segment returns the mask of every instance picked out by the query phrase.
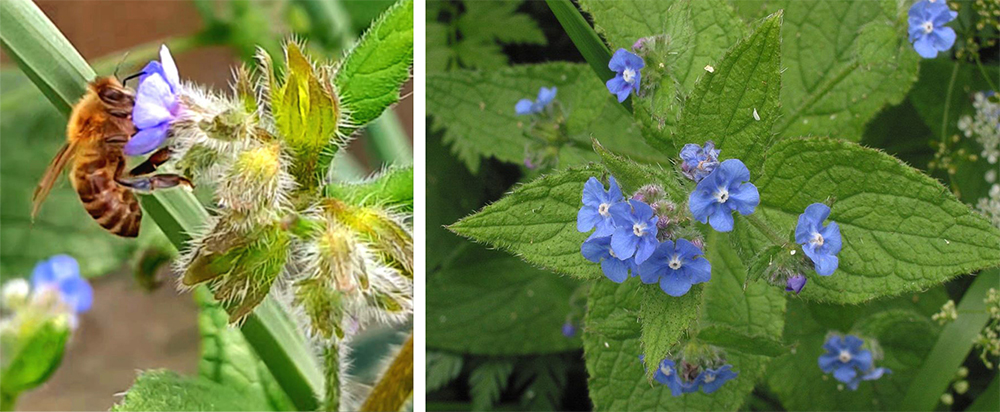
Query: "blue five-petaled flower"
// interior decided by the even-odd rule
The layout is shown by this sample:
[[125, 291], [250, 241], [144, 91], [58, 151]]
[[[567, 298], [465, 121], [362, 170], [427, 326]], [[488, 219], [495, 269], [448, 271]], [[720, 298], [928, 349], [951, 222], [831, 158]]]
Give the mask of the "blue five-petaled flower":
[[178, 70], [167, 47], [163, 45], [160, 50], [160, 61], [151, 61], [143, 68], [136, 95], [133, 113], [133, 121], [138, 131], [124, 147], [124, 154], [132, 156], [141, 155], [152, 151], [159, 147], [166, 140], [169, 126], [179, 115], [181, 103], [178, 97], [180, 86]]
[[947, 51], [953, 46], [956, 39], [956, 34], [953, 28], [943, 26], [956, 18], [958, 13], [950, 9], [944, 0], [920, 0], [909, 9], [908, 17], [909, 29], [909, 40], [918, 54], [925, 58], [935, 58], [939, 52]]
[[611, 247], [618, 259], [627, 259], [634, 256], [634, 264], [642, 264], [653, 252], [657, 246], [657, 225], [658, 217], [650, 206], [643, 202], [636, 200], [629, 200], [628, 203], [619, 203], [612, 206], [610, 210], [616, 227], [611, 239]]
[[612, 239], [609, 235], [605, 237], [591, 237], [581, 245], [581, 254], [590, 261], [596, 263], [600, 263], [604, 275], [610, 280], [616, 283], [620, 283], [627, 279], [631, 269], [634, 277], [636, 270], [636, 265], [633, 258], [622, 260], [617, 258], [611, 246]]
[[720, 388], [724, 383], [737, 377], [738, 373], [731, 370], [732, 366], [727, 364], [715, 369], [706, 369], [695, 379], [700, 385], [702, 391], [709, 394], [714, 392]]
[[642, 282], [646, 284], [659, 283], [661, 289], [670, 296], [678, 297], [686, 294], [694, 284], [708, 282], [711, 277], [711, 266], [708, 260], [703, 257], [703, 251], [687, 240], [679, 237], [676, 243], [669, 240], [662, 241], [649, 258], [643, 262], [639, 269], [639, 275]]
[[584, 186], [582, 199], [584, 206], [578, 211], [577, 228], [579, 232], [586, 232], [597, 227], [595, 231], [590, 238], [610, 236], [614, 233], [615, 225], [610, 211], [611, 207], [624, 201], [624, 197], [614, 177], [609, 177], [609, 189], [605, 192], [603, 184], [594, 177], [590, 177]]
[[93, 301], [93, 291], [89, 283], [80, 276], [79, 265], [75, 259], [67, 255], [56, 255], [39, 263], [34, 267], [31, 277], [32, 288], [38, 293], [54, 292], [62, 303], [75, 314], [85, 312], [91, 308]]
[[795, 237], [796, 242], [801, 245], [804, 252], [814, 263], [814, 267], [817, 273], [822, 276], [829, 276], [837, 269], [839, 262], [837, 255], [842, 247], [841, 236], [839, 226], [835, 221], [824, 227], [822, 223], [830, 215], [830, 209], [826, 204], [814, 203], [807, 207], [804, 213], [800, 215], [796, 226]]
[[681, 165], [682, 172], [690, 179], [696, 182], [700, 181], [706, 177], [719, 166], [719, 162], [718, 157], [720, 153], [720, 149], [715, 149], [714, 142], [708, 140], [703, 147], [696, 144], [686, 144], [681, 150], [679, 155], [683, 162]]
[[619, 102], [623, 102], [629, 95], [632, 91], [639, 92], [641, 76], [641, 70], [644, 66], [644, 62], [642, 58], [620, 47], [613, 55], [607, 66], [616, 73], [615, 77], [607, 81], [606, 85], [608, 89], [612, 94], [616, 95]]
[[871, 352], [862, 348], [864, 341], [852, 334], [845, 337], [833, 335], [824, 343], [823, 347], [827, 352], [818, 358], [818, 365], [824, 373], [833, 373], [835, 379], [845, 384], [852, 390], [856, 390], [861, 380], [876, 380], [886, 373], [892, 373], [886, 368], [873, 368], [873, 357]]
[[712, 228], [720, 232], [730, 232], [734, 226], [732, 211], [737, 211], [744, 216], [753, 213], [760, 200], [757, 188], [749, 181], [750, 177], [749, 170], [739, 159], [729, 159], [724, 161], [711, 173], [697, 184], [696, 188], [689, 196], [689, 208], [695, 219], [703, 223], [709, 223]]
[[535, 101], [528, 99], [522, 99], [515, 104], [515, 111], [517, 115], [524, 115], [541, 113], [554, 99], [557, 93], [557, 87], [548, 88], [542, 86]]

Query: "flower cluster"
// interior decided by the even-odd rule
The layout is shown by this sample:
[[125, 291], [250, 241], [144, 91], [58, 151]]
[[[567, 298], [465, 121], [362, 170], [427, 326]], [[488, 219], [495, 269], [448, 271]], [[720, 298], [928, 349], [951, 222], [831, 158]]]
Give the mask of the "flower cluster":
[[[522, 99], [515, 104], [515, 113], [520, 116], [530, 115], [530, 122], [524, 130], [530, 142], [525, 145], [524, 165], [529, 169], [535, 169], [553, 167], [558, 164], [558, 155], [561, 147], [569, 141], [564, 129], [565, 116], [557, 98], [557, 87], [540, 87], [536, 100]], [[519, 122], [517, 127], [521, 128], [525, 126], [524, 122]]]
[[892, 373], [889, 369], [881, 367], [875, 369], [874, 364], [875, 358], [871, 350], [861, 349], [865, 342], [858, 337], [853, 335], [842, 336], [834, 334], [829, 337], [822, 347], [827, 351], [818, 358], [818, 365], [824, 373], [832, 373], [835, 379], [847, 385], [850, 390], [857, 390], [860, 381], [877, 380], [887, 373]]
[[516, 115], [526, 115], [542, 113], [552, 102], [555, 98], [557, 93], [557, 88], [555, 87], [549, 88], [541, 87], [534, 102], [529, 99], [522, 99], [516, 103], [515, 108]]
[[681, 220], [675, 216], [677, 207], [662, 197], [664, 193], [661, 188], [652, 185], [641, 188], [631, 199], [625, 199], [615, 178], [611, 177], [608, 191], [596, 178], [592, 177], [583, 186], [583, 206], [578, 213], [577, 228], [580, 232], [594, 231], [581, 247], [581, 254], [590, 261], [601, 264], [602, 270], [607, 278], [617, 283], [625, 281], [629, 276], [639, 276], [642, 282], [648, 284], [658, 283], [663, 291], [672, 296], [683, 296], [694, 284], [706, 282], [710, 279], [711, 268], [700, 247], [688, 240], [679, 237], [674, 241], [670, 237], [682, 232], [671, 225]]
[[682, 161], [681, 166], [682, 173], [688, 178], [697, 183], [704, 179], [719, 166], [719, 158], [720, 150], [716, 149], [713, 141], [707, 141], [703, 147], [695, 144], [686, 144], [680, 152], [680, 157]]
[[950, 9], [944, 0], [920, 0], [910, 7], [908, 15], [909, 33], [909, 40], [918, 54], [924, 58], [935, 58], [939, 52], [947, 51], [955, 44], [956, 34], [953, 28], [943, 26], [956, 18], [958, 13]]
[[93, 303], [93, 291], [88, 281], [81, 276], [78, 263], [73, 257], [66, 255], [55, 255], [48, 259], [37, 263], [32, 272], [30, 283], [22, 279], [14, 279], [4, 284], [2, 295], [5, 306], [16, 311], [28, 311], [43, 312], [53, 316], [64, 317], [72, 329], [78, 324], [77, 315], [89, 311]]
[[1000, 356], [1000, 291], [995, 288], [990, 288], [984, 301], [989, 319], [986, 325], [975, 339], [975, 347], [980, 349], [980, 358], [986, 367], [990, 369], [994, 367], [993, 360]]
[[993, 91], [981, 91], [973, 94], [973, 107], [975, 111], [973, 116], [965, 115], [959, 119], [957, 126], [967, 138], [974, 138], [983, 148], [981, 155], [991, 164], [996, 164], [1000, 158], [1000, 97]]
[[[688, 393], [696, 392], [700, 389], [703, 393], [710, 394], [718, 390], [726, 382], [736, 378], [739, 373], [732, 371], [732, 365], [726, 364], [713, 368], [702, 366], [682, 360], [679, 365], [670, 359], [666, 358], [659, 362], [658, 368], [654, 373], [654, 380], [670, 388], [672, 396], [676, 397]], [[644, 357], [640, 355], [640, 361], [644, 361]]]

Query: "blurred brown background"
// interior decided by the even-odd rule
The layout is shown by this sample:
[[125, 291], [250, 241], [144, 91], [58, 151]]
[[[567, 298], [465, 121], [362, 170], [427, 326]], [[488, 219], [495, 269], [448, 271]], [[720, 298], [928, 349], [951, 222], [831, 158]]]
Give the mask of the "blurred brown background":
[[[160, 273], [166, 281], [163, 287], [152, 293], [141, 290], [134, 282], [128, 270], [91, 280], [95, 293], [93, 309], [82, 317], [80, 327], [69, 344], [62, 364], [50, 381], [38, 389], [22, 395], [17, 406], [19, 410], [108, 410], [131, 384], [141, 369], [168, 368], [183, 374], [196, 374], [199, 351], [196, 308], [191, 296], [174, 291], [171, 273]], [[38, 5], [88, 61], [115, 55], [140, 44], [198, 32], [204, 23], [190, 2], [182, 0], [155, 1], [85, 0], [35, 0]], [[174, 56], [183, 78], [214, 88], [226, 88], [230, 79], [230, 67], [239, 63], [238, 56], [226, 47], [217, 46], [200, 48]], [[394, 109], [412, 142], [412, 82], [403, 89], [404, 100]], [[365, 139], [359, 136], [349, 148], [368, 169], [379, 167], [365, 162]], [[0, 63], [9, 68], [10, 59], [0, 55]]]

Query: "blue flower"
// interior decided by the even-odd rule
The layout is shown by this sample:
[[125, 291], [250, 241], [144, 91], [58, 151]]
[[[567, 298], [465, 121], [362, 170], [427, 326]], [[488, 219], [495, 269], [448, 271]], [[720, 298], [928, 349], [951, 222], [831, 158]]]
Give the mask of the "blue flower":
[[180, 90], [179, 77], [177, 68], [167, 47], [163, 45], [160, 50], [160, 61], [151, 61], [143, 69], [136, 95], [133, 113], [133, 121], [138, 131], [124, 146], [124, 154], [131, 156], [140, 155], [151, 152], [160, 146], [166, 139], [169, 124], [177, 118], [181, 107], [178, 95]]
[[562, 333], [565, 337], [569, 338], [574, 336], [576, 332], [576, 330], [573, 324], [572, 323], [567, 321], [562, 327]]
[[679, 297], [687, 293], [692, 285], [709, 281], [711, 277], [711, 266], [708, 260], [703, 257], [703, 252], [686, 239], [679, 238], [676, 243], [666, 240], [660, 243], [650, 257], [640, 266], [639, 275], [643, 283], [648, 284], [659, 282], [661, 289], [670, 296]]
[[714, 142], [708, 140], [703, 147], [693, 144], [686, 144], [681, 150], [679, 155], [683, 162], [681, 165], [682, 172], [690, 179], [696, 182], [701, 181], [719, 166], [718, 156], [721, 151], [714, 148]]
[[918, 54], [925, 58], [935, 58], [939, 52], [947, 51], [952, 47], [956, 39], [956, 34], [953, 28], [943, 26], [957, 17], [958, 13], [950, 9], [944, 0], [922, 0], [914, 4], [909, 10], [908, 16], [909, 30], [909, 40]]
[[727, 364], [717, 369], [706, 369], [698, 376], [696, 380], [700, 385], [701, 390], [705, 393], [708, 394], [712, 393], [719, 389], [724, 383], [737, 377], [738, 373], [731, 370], [732, 366]]
[[795, 237], [796, 242], [801, 245], [805, 254], [813, 261], [816, 272], [822, 276], [829, 276], [837, 269], [839, 262], [837, 255], [842, 247], [840, 230], [837, 222], [832, 222], [826, 227], [822, 226], [823, 221], [830, 215], [830, 209], [826, 204], [814, 203], [807, 207], [804, 213], [800, 215], [796, 226]]
[[730, 232], [735, 224], [731, 212], [735, 210], [744, 215], [748, 215], [754, 212], [755, 208], [759, 203], [759, 194], [757, 188], [749, 182], [750, 174], [746, 166], [739, 159], [729, 159], [722, 162], [719, 167], [698, 183], [695, 189], [689, 196], [689, 208], [696, 220], [702, 223], [709, 223], [713, 229], [722, 232]]
[[591, 237], [581, 245], [581, 254], [590, 261], [596, 263], [600, 263], [604, 275], [610, 280], [616, 283], [620, 283], [627, 279], [631, 269], [634, 276], [635, 272], [636, 274], [634, 259], [630, 258], [624, 261], [617, 258], [611, 246], [612, 241], [612, 237]]
[[610, 188], [606, 192], [603, 185], [595, 177], [590, 177], [586, 183], [583, 190], [582, 201], [584, 205], [578, 212], [577, 227], [578, 231], [586, 232], [596, 227], [597, 229], [591, 237], [600, 237], [613, 235], [615, 229], [615, 225], [610, 211], [611, 207], [624, 201], [624, 197], [614, 177], [610, 177]]
[[93, 301], [93, 290], [87, 281], [80, 276], [79, 265], [75, 259], [67, 255], [56, 255], [46, 260], [38, 263], [33, 270], [31, 277], [32, 286], [36, 293], [43, 293], [47, 291], [56, 292], [61, 302], [74, 313], [82, 313], [87, 311], [91, 308]]
[[685, 382], [680, 376], [674, 362], [669, 359], [663, 359], [660, 363], [658, 368], [654, 373], [654, 380], [669, 387], [671, 391], [672, 396], [680, 396], [684, 393], [690, 393], [698, 390], [698, 381]]
[[892, 372], [885, 368], [873, 368], [873, 357], [870, 351], [862, 349], [863, 340], [853, 335], [843, 337], [834, 335], [829, 338], [823, 346], [827, 352], [818, 358], [818, 365], [824, 373], [833, 373], [835, 379], [846, 384], [852, 390], [856, 390], [860, 381], [879, 379], [883, 374]]
[[620, 259], [627, 259], [634, 256], [635, 264], [641, 264], [650, 256], [656, 248], [658, 243], [656, 238], [658, 218], [650, 206], [640, 201], [630, 199], [627, 203], [619, 203], [612, 206], [610, 211], [616, 227], [611, 239], [611, 246], [616, 256]]
[[541, 87], [538, 94], [537, 99], [533, 102], [529, 99], [522, 99], [516, 103], [515, 108], [516, 114], [521, 115], [540, 113], [553, 101], [557, 93], [557, 88], [555, 87], [549, 88]]
[[786, 280], [786, 285], [785, 292], [794, 292], [798, 295], [807, 282], [807, 278], [800, 274], [796, 274]]
[[615, 77], [606, 82], [606, 86], [611, 93], [617, 96], [619, 102], [623, 102], [633, 90], [638, 92], [640, 86], [641, 70], [644, 66], [644, 62], [642, 58], [620, 47], [614, 54], [609, 62], [608, 67], [616, 73]]

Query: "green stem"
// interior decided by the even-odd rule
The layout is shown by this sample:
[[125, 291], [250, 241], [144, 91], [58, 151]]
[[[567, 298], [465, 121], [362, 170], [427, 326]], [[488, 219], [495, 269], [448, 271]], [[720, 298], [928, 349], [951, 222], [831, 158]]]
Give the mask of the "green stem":
[[364, 412], [373, 411], [395, 411], [402, 410], [407, 400], [412, 398], [414, 370], [413, 361], [413, 333], [409, 337], [394, 358], [392, 362], [379, 379], [371, 393], [359, 409]]
[[769, 225], [754, 214], [743, 216], [747, 221], [770, 239], [775, 245], [784, 247], [789, 242], [776, 233]]
[[975, 56], [976, 63], [978, 68], [991, 89], [991, 90], [995, 92], [1000, 93], [1000, 91], [990, 78], [990, 77], [983, 66], [980, 57], [977, 52]]
[[917, 374], [911, 382], [904, 399], [898, 409], [910, 411], [933, 411], [939, 401], [939, 397], [948, 387], [955, 371], [959, 368], [968, 356], [975, 339], [989, 319], [984, 300], [990, 288], [1000, 284], [1000, 269], [992, 269], [980, 273], [965, 293], [957, 309], [964, 313], [942, 329], [937, 340]]
[[951, 99], [952, 94], [959, 70], [960, 63], [956, 62], [953, 69], [946, 94], [942, 121], [941, 126], [940, 138], [942, 143], [946, 143], [947, 128], [949, 123], [948, 119], [949, 115]]
[[324, 401], [322, 405], [324, 412], [334, 412], [340, 410], [340, 402], [341, 398], [340, 387], [340, 374], [339, 350], [337, 342], [331, 342], [324, 350], [324, 362], [326, 374], [326, 389]]
[[14, 411], [18, 395], [19, 394], [12, 394], [5, 391], [0, 391], [0, 411], [6, 412], [7, 411]]

